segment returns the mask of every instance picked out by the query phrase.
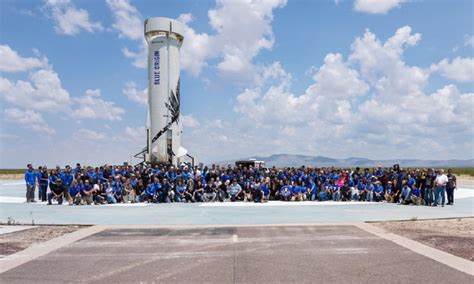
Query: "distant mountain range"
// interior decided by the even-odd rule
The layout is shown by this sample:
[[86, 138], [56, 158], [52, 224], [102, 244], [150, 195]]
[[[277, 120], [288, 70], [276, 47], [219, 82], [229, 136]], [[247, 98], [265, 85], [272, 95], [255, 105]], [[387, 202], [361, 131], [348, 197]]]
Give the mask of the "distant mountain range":
[[[376, 167], [378, 166], [389, 167], [399, 163], [401, 167], [469, 167], [474, 167], [474, 159], [462, 160], [457, 160], [453, 159], [449, 160], [432, 160], [408, 159], [371, 160], [366, 158], [352, 157], [344, 159], [337, 159], [321, 156], [291, 155], [293, 154], [275, 154], [267, 157], [252, 157], [238, 160], [254, 159], [264, 161], [266, 166], [287, 167], [312, 166], [325, 167], [329, 166], [342, 167]], [[234, 164], [235, 160], [216, 162], [220, 165]]]

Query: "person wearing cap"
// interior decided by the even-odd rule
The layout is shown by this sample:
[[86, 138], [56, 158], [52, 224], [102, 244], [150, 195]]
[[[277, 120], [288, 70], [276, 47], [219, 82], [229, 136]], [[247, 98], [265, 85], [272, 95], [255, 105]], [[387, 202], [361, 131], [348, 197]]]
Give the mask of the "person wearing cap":
[[448, 178], [444, 173], [444, 169], [439, 169], [437, 175], [435, 179], [435, 200], [433, 206], [438, 206], [441, 198], [442, 208], [445, 204], [446, 186], [448, 182]]
[[36, 184], [37, 184], [35, 171], [34, 170], [32, 164], [27, 164], [27, 169], [24, 174], [24, 178], [26, 185], [26, 199], [27, 203], [34, 202], [36, 202], [34, 196]]

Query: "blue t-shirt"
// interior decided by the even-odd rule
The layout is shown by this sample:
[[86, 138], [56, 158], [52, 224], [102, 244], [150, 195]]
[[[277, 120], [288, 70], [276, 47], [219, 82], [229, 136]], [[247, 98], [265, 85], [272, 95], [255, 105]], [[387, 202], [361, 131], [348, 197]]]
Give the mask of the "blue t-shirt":
[[286, 186], [288, 185], [284, 186], [283, 186], [280, 191], [280, 195], [284, 196], [285, 197], [289, 197], [291, 194], [291, 190], [290, 186]]
[[151, 184], [147, 186], [146, 190], [146, 194], [149, 195], [155, 195], [156, 193], [156, 186], [153, 185], [155, 184]]
[[71, 185], [69, 189], [69, 192], [71, 196], [75, 196], [79, 193], [81, 192], [81, 188], [78, 184], [77, 186]]
[[377, 193], [382, 193], [383, 191], [383, 186], [379, 185], [378, 187], [377, 184], [374, 188], [374, 191]]
[[300, 191], [300, 186], [293, 186], [292, 185], [291, 190], [293, 194], [298, 194]]
[[81, 195], [85, 195], [85, 192], [88, 192], [93, 190], [93, 186], [89, 184], [90, 185], [83, 185], [80, 190], [81, 194]]
[[35, 173], [33, 170], [27, 170], [24, 175], [25, 181], [27, 185], [34, 185], [35, 183], [36, 174]]
[[187, 187], [186, 185], [182, 185], [182, 186], [177, 185], [176, 188], [177, 191], [181, 193], [185, 193], [183, 192], [185, 191]]
[[418, 196], [416, 197], [420, 197], [420, 193], [421, 193], [419, 188], [413, 188], [411, 191], [412, 194]]
[[374, 189], [374, 185], [372, 184], [370, 184], [366, 187], [367, 191], [373, 191]]
[[263, 185], [262, 184], [259, 188], [259, 190], [263, 191], [264, 195], [267, 195], [269, 192], [269, 188], [267, 186]]

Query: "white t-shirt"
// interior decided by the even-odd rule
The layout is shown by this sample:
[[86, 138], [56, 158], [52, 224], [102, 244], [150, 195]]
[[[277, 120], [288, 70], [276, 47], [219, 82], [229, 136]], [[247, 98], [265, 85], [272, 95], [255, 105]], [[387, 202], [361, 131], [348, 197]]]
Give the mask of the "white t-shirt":
[[448, 179], [446, 175], [444, 174], [440, 175], [437, 175], [435, 180], [435, 184], [438, 186], [446, 186], [446, 185], [448, 181]]

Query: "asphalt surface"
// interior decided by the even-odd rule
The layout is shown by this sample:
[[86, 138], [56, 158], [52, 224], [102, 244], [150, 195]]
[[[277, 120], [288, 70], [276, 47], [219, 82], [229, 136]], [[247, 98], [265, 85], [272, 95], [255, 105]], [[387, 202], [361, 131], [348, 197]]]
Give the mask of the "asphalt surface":
[[473, 277], [404, 248], [353, 226], [262, 226], [258, 227], [235, 227], [180, 229], [109, 229], [95, 234], [10, 270], [0, 276], [3, 283], [57, 283], [76, 282], [99, 283], [362, 283], [474, 283]]

